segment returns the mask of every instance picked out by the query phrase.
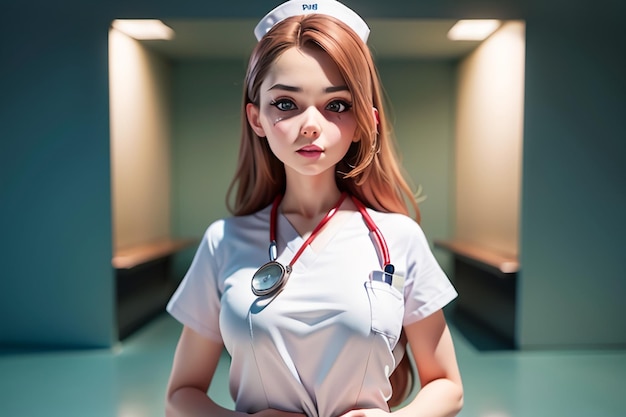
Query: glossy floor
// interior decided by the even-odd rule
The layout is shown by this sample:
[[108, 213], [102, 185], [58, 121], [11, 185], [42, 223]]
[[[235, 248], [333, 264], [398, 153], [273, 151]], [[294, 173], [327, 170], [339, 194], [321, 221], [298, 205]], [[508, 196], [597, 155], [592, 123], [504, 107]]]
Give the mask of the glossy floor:
[[[10, 354], [0, 355], [0, 416], [15, 417], [143, 417], [163, 416], [164, 391], [180, 326], [166, 314], [153, 321], [112, 350]], [[458, 328], [452, 325], [459, 362], [464, 380], [466, 400], [461, 416], [472, 417], [626, 417], [626, 351], [544, 351], [522, 352], [501, 349], [494, 345], [477, 348], [475, 340], [470, 341]], [[218, 382], [210, 388], [210, 394], [225, 406], [232, 406], [226, 387], [227, 359], [225, 356], [219, 368]]]

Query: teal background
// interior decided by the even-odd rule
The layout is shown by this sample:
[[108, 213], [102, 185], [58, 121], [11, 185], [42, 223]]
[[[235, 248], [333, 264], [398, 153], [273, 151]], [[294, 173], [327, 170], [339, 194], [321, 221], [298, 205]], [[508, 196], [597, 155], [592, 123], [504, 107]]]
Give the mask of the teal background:
[[[115, 342], [114, 284], [111, 263], [111, 219], [107, 52], [108, 23], [119, 17], [258, 17], [280, 2], [244, 1], [215, 4], [191, 0], [177, 2], [130, 0], [92, 4], [76, 1], [22, 3], [12, 0], [0, 3], [3, 19], [0, 31], [0, 229], [3, 233], [0, 254], [0, 343], [6, 346], [53, 347], [111, 347]], [[522, 19], [526, 21], [527, 48], [520, 250], [522, 270], [519, 282], [518, 319], [518, 343], [522, 348], [589, 347], [625, 346], [626, 324], [622, 317], [626, 273], [623, 258], [626, 223], [623, 213], [626, 206], [625, 173], [626, 55], [623, 48], [626, 35], [622, 19], [626, 11], [626, 3], [610, 0], [573, 2], [506, 0], [385, 1], [345, 1], [366, 17], [438, 18], [489, 17]], [[197, 198], [222, 199], [223, 182], [218, 180], [208, 194]], [[184, 221], [172, 219], [180, 233], [189, 233]], [[178, 182], [194, 174], [179, 172]], [[400, 71], [391, 64], [388, 71]], [[393, 103], [397, 110], [403, 103]]]

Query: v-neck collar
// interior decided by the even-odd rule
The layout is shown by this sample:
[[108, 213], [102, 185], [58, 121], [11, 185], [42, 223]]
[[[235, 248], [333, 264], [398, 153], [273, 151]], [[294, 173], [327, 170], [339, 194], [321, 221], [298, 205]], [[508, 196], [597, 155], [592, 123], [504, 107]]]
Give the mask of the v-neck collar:
[[[315, 250], [309, 244], [305, 249], [293, 267], [296, 271], [299, 266], [307, 268], [314, 263], [318, 256], [325, 252], [335, 239], [338, 234], [348, 225], [352, 222], [355, 216], [360, 216], [359, 211], [354, 211], [346, 215], [335, 219], [341, 222], [334, 225], [331, 221], [317, 238], [324, 240], [321, 246]], [[277, 234], [279, 241], [286, 242], [286, 247], [291, 253], [290, 257], [297, 252], [306, 239], [302, 237], [284, 214], [281, 212], [278, 213], [278, 227]], [[332, 229], [328, 230], [329, 225]], [[336, 214], [341, 216], [341, 213]]]

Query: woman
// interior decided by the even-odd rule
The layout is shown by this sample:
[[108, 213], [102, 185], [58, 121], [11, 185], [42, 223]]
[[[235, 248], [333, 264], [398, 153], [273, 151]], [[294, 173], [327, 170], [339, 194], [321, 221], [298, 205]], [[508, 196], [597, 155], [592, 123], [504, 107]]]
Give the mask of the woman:
[[[409, 201], [419, 221], [418, 205], [401, 174], [388, 131], [377, 72], [365, 43], [370, 29], [354, 12], [334, 0], [311, 3], [292, 0], [271, 11], [257, 27], [258, 43], [250, 58], [243, 104], [244, 120], [238, 167], [231, 189], [234, 194], [233, 217], [216, 221], [208, 229], [187, 274], [167, 308], [184, 326], [174, 359], [167, 395], [167, 416], [223, 416], [252, 414], [259, 416], [376, 416], [390, 413], [390, 405], [406, 392], [402, 387], [391, 387], [390, 375], [399, 365], [407, 342], [418, 370], [421, 387], [416, 397], [392, 413], [415, 416], [452, 416], [461, 409], [463, 392], [452, 341], [441, 309], [457, 294], [437, 264], [416, 221], [411, 219], [405, 201]], [[206, 394], [224, 346], [231, 356], [230, 388], [237, 410], [222, 409]]]

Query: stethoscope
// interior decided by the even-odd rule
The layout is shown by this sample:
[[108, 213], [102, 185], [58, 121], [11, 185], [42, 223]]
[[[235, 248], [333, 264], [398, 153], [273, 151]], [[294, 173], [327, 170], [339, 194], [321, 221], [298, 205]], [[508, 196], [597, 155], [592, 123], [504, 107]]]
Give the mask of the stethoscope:
[[[347, 196], [347, 192], [343, 192], [337, 203], [329, 211], [312, 232], [296, 253], [288, 265], [284, 265], [276, 261], [277, 257], [276, 228], [278, 211], [278, 207], [282, 199], [282, 195], [278, 194], [273, 203], [270, 218], [270, 228], [269, 261], [258, 269], [253, 276], [251, 282], [252, 293], [260, 297], [278, 294], [284, 287], [292, 271], [293, 266], [304, 250], [315, 238], [321, 230], [336, 213]], [[390, 262], [390, 257], [387, 244], [381, 232], [367, 211], [362, 202], [353, 196], [350, 197], [362, 216], [369, 230], [373, 235], [377, 249], [382, 260], [382, 265], [384, 281], [391, 285], [395, 268]]]

